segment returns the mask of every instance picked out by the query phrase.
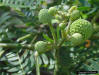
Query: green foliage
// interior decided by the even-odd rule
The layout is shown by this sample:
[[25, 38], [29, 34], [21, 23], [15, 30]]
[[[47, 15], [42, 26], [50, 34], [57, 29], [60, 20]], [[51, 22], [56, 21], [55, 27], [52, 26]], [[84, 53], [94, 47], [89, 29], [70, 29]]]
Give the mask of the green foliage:
[[[55, 68], [57, 74], [55, 75], [76, 75], [76, 71], [81, 70], [89, 71], [92, 70], [99, 70], [99, 64], [98, 66], [99, 60], [99, 45], [98, 47], [99, 41], [99, 31], [98, 27], [99, 23], [99, 1], [97, 0], [51, 0], [51, 3], [46, 0], [0, 0], [0, 51], [0, 75], [35, 75], [36, 63], [35, 55], [36, 49], [38, 52], [41, 51], [38, 57], [38, 64], [42, 73], [42, 71], [45, 72], [45, 71], [49, 73], [53, 71]], [[43, 45], [42, 43], [38, 44], [41, 46], [36, 46], [37, 48], [34, 49], [35, 45], [36, 45], [39, 40], [43, 40]], [[41, 12], [43, 13], [43, 15], [39, 15], [41, 17], [38, 17], [40, 10], [45, 10]], [[71, 40], [72, 44], [76, 45], [74, 46], [69, 46]], [[47, 75], [47, 74], [41, 74], [43, 75]], [[41, 20], [42, 24], [40, 22]], [[94, 31], [93, 29], [94, 26]], [[69, 34], [68, 32], [69, 29]]]
[[[20, 12], [21, 14], [25, 14], [26, 16], [33, 16], [35, 12], [34, 10], [37, 9], [37, 6], [39, 6], [41, 1], [34, 1], [34, 0], [29, 0], [29, 1], [22, 0], [20, 1], [20, 0], [16, 0], [16, 1], [15, 0], [0, 0], [0, 4], [1, 6], [8, 6], [15, 9], [14, 10], [17, 10], [20, 11], [20, 9], [22, 9], [21, 11], [23, 12]], [[36, 4], [35, 3], [36, 3]], [[18, 13], [19, 13], [19, 12]]]
[[[23, 53], [21, 57], [19, 54], [21, 53], [17, 54], [13, 52], [9, 52], [4, 54], [2, 58], [1, 57], [0, 61], [5, 63], [5, 65], [0, 66], [0, 68], [1, 66], [3, 71], [2, 72], [6, 71], [6, 75], [8, 72], [8, 74], [11, 73], [20, 75], [21, 74], [26, 74], [27, 72], [27, 74], [31, 71], [33, 71], [30, 69], [33, 69], [34, 63], [34, 57], [32, 52], [32, 56], [30, 51], [27, 51]], [[20, 51], [22, 51], [21, 49]], [[27, 63], [26, 64], [26, 62], [27, 62]]]

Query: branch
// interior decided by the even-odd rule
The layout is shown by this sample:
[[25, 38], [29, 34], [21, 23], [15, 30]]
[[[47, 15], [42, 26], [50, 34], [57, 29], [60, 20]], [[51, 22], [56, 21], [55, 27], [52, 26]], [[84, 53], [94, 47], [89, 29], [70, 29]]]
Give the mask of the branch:
[[18, 47], [23, 48], [32, 49], [33, 51], [34, 45], [26, 44], [13, 43], [0, 43], [0, 47], [9, 48], [20, 48]]

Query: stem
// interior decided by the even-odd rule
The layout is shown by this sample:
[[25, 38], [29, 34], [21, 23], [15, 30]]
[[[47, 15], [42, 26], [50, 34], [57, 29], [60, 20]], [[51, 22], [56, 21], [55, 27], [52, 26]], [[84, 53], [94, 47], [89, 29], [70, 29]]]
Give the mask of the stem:
[[54, 50], [55, 48], [54, 52], [55, 50], [55, 55], [54, 56], [56, 61], [55, 64], [54, 75], [58, 75], [56, 73], [58, 68], [57, 59], [57, 54], [56, 56], [57, 50], [55, 49], [56, 47], [56, 43], [57, 41], [54, 28], [53, 27], [50, 22], [49, 26], [54, 40], [54, 47], [55, 45]]
[[1, 50], [0, 53], [0, 59], [1, 57], [5, 51], [6, 50]]
[[55, 55], [54, 56], [55, 60], [55, 64], [54, 75], [57, 75], [58, 67], [58, 59], [57, 58], [58, 50], [55, 50]]
[[[54, 75], [71, 75], [69, 69], [70, 68], [66, 66], [70, 65], [71, 61], [71, 59], [68, 60], [69, 55], [68, 51], [64, 50], [64, 48], [58, 48], [60, 49], [56, 50], [55, 55], [55, 60], [56, 60], [55, 64]], [[66, 53], [67, 53], [67, 54], [66, 55]], [[65, 60], [64, 61], [64, 59], [65, 59]]]
[[66, 39], [64, 37], [59, 44], [58, 47], [59, 49], [63, 43], [64, 43]]
[[32, 45], [34, 43], [38, 36], [37, 34], [32, 40], [31, 43]]
[[9, 48], [19, 48], [20, 47], [29, 49], [33, 49], [34, 47], [33, 43], [32, 45], [28, 44], [24, 44], [14, 43], [0, 43], [0, 47]]
[[35, 58], [36, 64], [36, 75], [40, 75], [40, 70], [38, 58], [38, 52], [36, 50], [35, 54]]
[[70, 27], [71, 22], [72, 23], [71, 19], [68, 24], [66, 30], [67, 28], [66, 33], [67, 34], [68, 34]]
[[[69, 60], [69, 62], [67, 60], [68, 59], [69, 55], [68, 55], [70, 53], [64, 52], [65, 50], [63, 50], [63, 49], [61, 50], [60, 48], [64, 42], [67, 37], [67, 35], [69, 31], [70, 25], [73, 22], [69, 21], [67, 28], [66, 28], [67, 30], [66, 30], [66, 35], [63, 35], [64, 38], [62, 38], [61, 42], [58, 44], [58, 46], [57, 45], [56, 52], [55, 52], [55, 56], [54, 57], [55, 57], [56, 62], [55, 62], [55, 70], [54, 70], [54, 75], [70, 75], [70, 71], [68, 69], [67, 65], [69, 65], [69, 62], [71, 63], [71, 60]], [[65, 57], [65, 61], [64, 61], [64, 57]], [[64, 36], [66, 36], [66, 38]], [[64, 62], [65, 62], [65, 65]], [[64, 54], [62, 55], [62, 54]], [[62, 56], [64, 56], [62, 57]], [[64, 32], [64, 31], [63, 31]], [[63, 50], [63, 51], [62, 50]], [[67, 53], [67, 54], [66, 54]], [[67, 57], [68, 56], [68, 57]]]
[[62, 40], [66, 35], [65, 34], [65, 30], [61, 30]]
[[54, 75], [58, 75], [56, 74], [57, 72], [58, 66], [57, 62], [57, 58], [56, 54], [57, 50], [55, 49], [56, 47], [56, 38], [55, 31], [52, 25], [50, 23], [49, 26], [54, 40], [54, 44], [55, 48], [54, 47], [55, 50], [53, 51], [56, 51], [54, 56], [56, 61], [55, 64]]
[[54, 43], [56, 43], [56, 38], [55, 31], [52, 25], [50, 23], [49, 25], [50, 29], [54, 40]]
[[18, 42], [23, 40], [32, 36], [34, 34], [28, 34], [26, 35], [21, 37], [16, 41]]

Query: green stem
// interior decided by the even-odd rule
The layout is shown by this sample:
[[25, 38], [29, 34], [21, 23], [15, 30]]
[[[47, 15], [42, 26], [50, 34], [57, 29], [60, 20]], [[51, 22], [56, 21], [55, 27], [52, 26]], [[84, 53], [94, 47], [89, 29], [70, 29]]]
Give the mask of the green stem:
[[20, 47], [30, 49], [34, 49], [34, 45], [32, 44], [33, 45], [29, 44], [25, 44], [15, 43], [0, 43], [0, 47], [9, 48], [19, 48]]
[[68, 34], [70, 27], [71, 23], [73, 22], [70, 20], [66, 28], [66, 34]]
[[38, 58], [38, 52], [35, 52], [35, 56], [36, 66], [36, 75], [40, 75], [40, 70]]
[[58, 45], [57, 49], [58, 48], [59, 49], [65, 41], [67, 39], [63, 38]]
[[26, 35], [21, 37], [17, 39], [18, 43], [20, 41], [22, 41], [27, 38], [31, 37], [33, 34], [28, 34]]
[[49, 23], [50, 30], [52, 34], [54, 41], [54, 47], [55, 45], [54, 49], [56, 50], [53, 51], [56, 51], [54, 56], [56, 61], [55, 64], [54, 75], [56, 75], [56, 72], [58, 68], [56, 67], [58, 67], [57, 62], [57, 58], [56, 54], [57, 50], [55, 49], [56, 47], [56, 43], [57, 41], [55, 31], [52, 25], [50, 24]]
[[[55, 69], [54, 69], [54, 75], [71, 75], [69, 69], [67, 68], [66, 64], [64, 64], [65, 61], [64, 61], [64, 59], [63, 59], [64, 57], [62, 59], [60, 57], [62, 57], [61, 55], [63, 54], [60, 55], [60, 51], [61, 51], [61, 49], [58, 50], [56, 50], [56, 52], [55, 52], [55, 56], [54, 56], [56, 61], [55, 61]], [[65, 53], [65, 56], [66, 56], [66, 53], [64, 52], [63, 53]], [[63, 55], [64, 56], [64, 55]], [[66, 59], [67, 60], [67, 59]], [[64, 65], [63, 64], [64, 64]]]
[[6, 50], [1, 50], [0, 53], [0, 59], [1, 57], [5, 51]]
[[[55, 62], [55, 70], [54, 70], [54, 75], [70, 75], [70, 72], [67, 67], [66, 67], [67, 65], [66, 64], [68, 64], [68, 62], [65, 64], [65, 65], [63, 65], [64, 64], [64, 59], [63, 59], [65, 57], [67, 59], [67, 57], [66, 54], [63, 55], [64, 57], [62, 59], [60, 57], [63, 57], [60, 55], [60, 51], [62, 54], [66, 52], [64, 52], [62, 53], [60, 48], [66, 39], [67, 37], [67, 35], [69, 31], [70, 25], [73, 22], [69, 21], [67, 28], [66, 28], [66, 34], [65, 35], [63, 35], [64, 38], [63, 37], [59, 44], [57, 45], [56, 52], [55, 52], [55, 56], [54, 57], [55, 57], [56, 62]], [[64, 31], [61, 31], [64, 32]], [[65, 37], [64, 37], [65, 36]], [[66, 37], [66, 38], [65, 37]], [[67, 54], [68, 54], [68, 53]], [[64, 56], [65, 55], [65, 56]], [[65, 65], [66, 65], [66, 66]]]
[[63, 30], [61, 30], [61, 32], [62, 40], [65, 36], [65, 31]]
[[54, 40], [54, 43], [56, 43], [56, 36], [55, 31], [52, 25], [50, 23], [49, 25], [50, 29]]
[[31, 43], [32, 45], [34, 43], [38, 36], [37, 34], [32, 40]]
[[57, 75], [58, 67], [58, 59], [57, 58], [58, 50], [55, 50], [55, 55], [54, 56], [55, 60], [55, 64], [54, 75]]

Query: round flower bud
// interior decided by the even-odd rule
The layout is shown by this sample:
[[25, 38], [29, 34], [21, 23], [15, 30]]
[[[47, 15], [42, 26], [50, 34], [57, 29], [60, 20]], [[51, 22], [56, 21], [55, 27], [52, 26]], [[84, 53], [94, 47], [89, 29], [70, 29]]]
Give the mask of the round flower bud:
[[75, 46], [80, 44], [83, 43], [83, 39], [81, 34], [79, 33], [74, 33], [70, 38], [71, 45]]
[[56, 14], [57, 13], [57, 9], [54, 7], [50, 7], [48, 11], [48, 13], [52, 15], [52, 16]]
[[75, 21], [70, 25], [69, 33], [70, 35], [71, 36], [76, 33], [80, 33], [81, 34], [84, 41], [91, 37], [91, 36], [93, 32], [93, 28], [92, 24], [88, 21], [83, 19], [79, 19]]
[[47, 9], [41, 9], [38, 15], [39, 21], [43, 23], [50, 23], [52, 19], [52, 16], [49, 14]]
[[75, 10], [77, 10], [77, 6], [73, 6], [67, 11], [70, 13], [71, 13]]
[[60, 23], [59, 26], [62, 30], [63, 29], [66, 27], [66, 24], [64, 23]]
[[80, 14], [79, 10], [74, 10], [70, 15], [70, 20], [73, 21], [74, 21], [80, 18]]
[[51, 45], [48, 44], [48, 42], [40, 41], [38, 41], [35, 45], [34, 47], [36, 51], [37, 49], [38, 53], [42, 53], [48, 51], [50, 48], [51, 50]]

